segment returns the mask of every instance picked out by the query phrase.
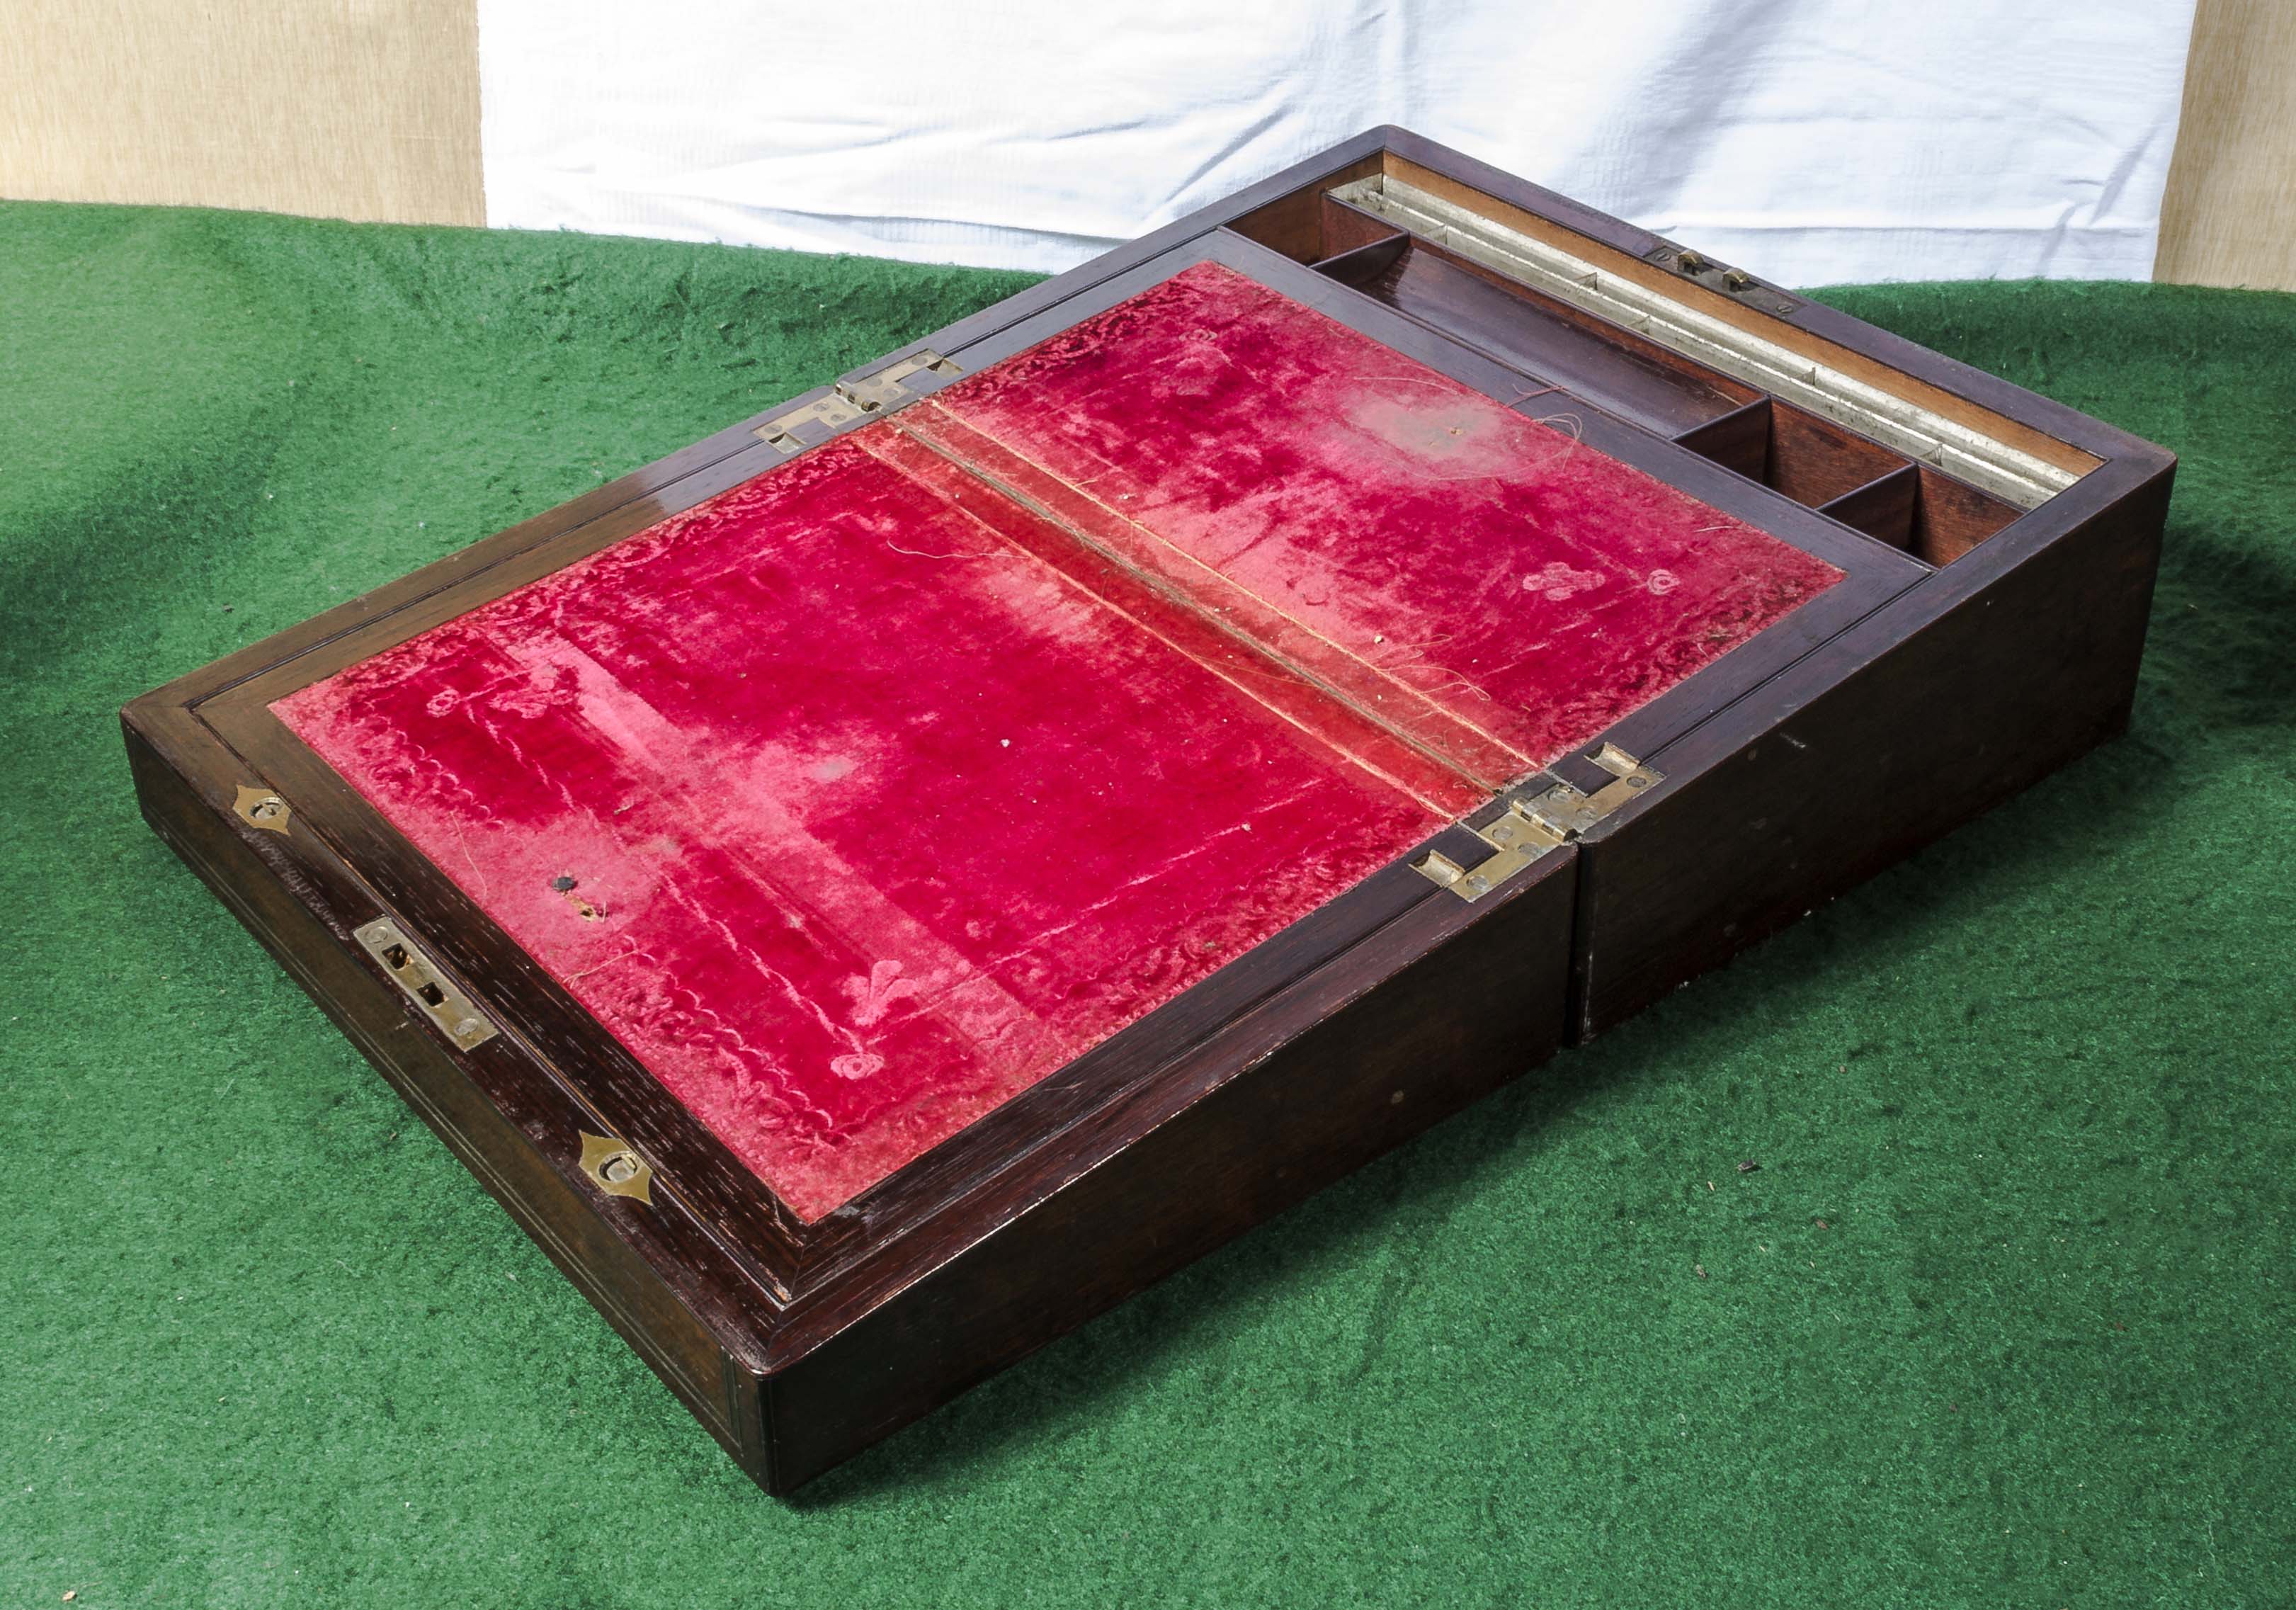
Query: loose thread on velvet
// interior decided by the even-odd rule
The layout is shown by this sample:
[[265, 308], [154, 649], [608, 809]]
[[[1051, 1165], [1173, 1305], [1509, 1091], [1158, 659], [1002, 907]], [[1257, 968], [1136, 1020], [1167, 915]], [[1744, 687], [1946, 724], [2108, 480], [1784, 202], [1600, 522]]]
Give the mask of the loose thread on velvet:
[[993, 555], [972, 554], [935, 554], [905, 548], [887, 538], [885, 546], [897, 554], [935, 560], [980, 560], [989, 558]]

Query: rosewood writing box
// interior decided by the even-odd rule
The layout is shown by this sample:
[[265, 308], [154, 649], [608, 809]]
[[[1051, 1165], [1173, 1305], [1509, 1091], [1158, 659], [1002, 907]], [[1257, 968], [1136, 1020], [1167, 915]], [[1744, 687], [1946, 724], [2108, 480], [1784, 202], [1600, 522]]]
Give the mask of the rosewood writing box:
[[785, 1491], [1189, 1260], [1687, 980], [2120, 730], [2131, 700], [2174, 461], [2161, 449], [1407, 134], [1383, 128], [134, 702], [123, 719], [143, 810], [752, 1475]]

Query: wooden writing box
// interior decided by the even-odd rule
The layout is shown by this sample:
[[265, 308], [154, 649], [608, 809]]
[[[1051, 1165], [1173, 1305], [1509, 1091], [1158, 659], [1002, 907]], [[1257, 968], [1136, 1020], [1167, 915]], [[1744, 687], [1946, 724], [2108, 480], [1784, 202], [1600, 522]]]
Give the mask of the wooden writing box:
[[2157, 448], [1406, 134], [1384, 128], [135, 702], [123, 718], [144, 811], [754, 1477], [784, 1491], [1195, 1256], [1710, 966], [2121, 729], [2132, 695], [2174, 462]]

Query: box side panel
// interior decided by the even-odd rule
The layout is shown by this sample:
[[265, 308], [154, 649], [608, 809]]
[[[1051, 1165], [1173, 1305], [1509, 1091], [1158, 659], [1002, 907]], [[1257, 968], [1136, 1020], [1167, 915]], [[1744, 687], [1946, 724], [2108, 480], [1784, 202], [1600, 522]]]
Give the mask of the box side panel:
[[1611, 1026], [2125, 730], [2135, 692], [2173, 470], [2165, 456], [2115, 463], [2064, 498], [2095, 497], [2101, 506], [2027, 553], [1980, 551], [1934, 577], [1655, 757], [1675, 784], [1582, 843], [1573, 1028], [1581, 1039]]
[[138, 801], [149, 826], [181, 857], [743, 1467], [767, 1482], [753, 1375], [742, 1368], [631, 1245], [551, 1166], [520, 1128], [468, 1079], [433, 1032], [416, 1022], [390, 986], [355, 962], [346, 941], [290, 891], [291, 874], [270, 864], [248, 833], [206, 803], [143, 727], [165, 721], [168, 711], [131, 710], [122, 724]]
[[1380, 982], [1377, 956], [1354, 957], [1353, 997], [1331, 1010], [1332, 979], [1311, 979], [1265, 1010], [1295, 1015], [1297, 1031], [1277, 1048], [765, 1382], [767, 1428], [779, 1491], [799, 1485], [974, 1384], [1548, 1059], [1561, 1044], [1575, 880], [1566, 850], [1488, 915], [1462, 922], [1470, 908], [1442, 893], [1416, 908], [1377, 949], [1419, 948], [1433, 927], [1454, 931], [1416, 961]]

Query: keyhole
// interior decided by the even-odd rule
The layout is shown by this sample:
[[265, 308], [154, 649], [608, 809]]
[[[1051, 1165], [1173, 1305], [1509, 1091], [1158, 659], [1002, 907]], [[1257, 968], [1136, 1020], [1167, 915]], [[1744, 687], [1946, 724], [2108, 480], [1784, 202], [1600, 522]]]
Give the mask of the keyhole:
[[618, 1152], [606, 1158], [601, 1166], [600, 1174], [610, 1184], [626, 1183], [636, 1176], [639, 1169], [639, 1161], [632, 1153]]

